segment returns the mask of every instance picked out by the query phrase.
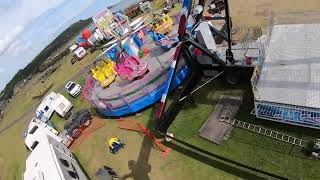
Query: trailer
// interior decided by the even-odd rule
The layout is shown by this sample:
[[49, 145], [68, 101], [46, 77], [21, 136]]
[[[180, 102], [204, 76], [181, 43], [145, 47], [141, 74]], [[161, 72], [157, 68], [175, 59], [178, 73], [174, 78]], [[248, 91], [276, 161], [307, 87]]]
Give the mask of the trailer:
[[42, 180], [72, 180], [76, 179], [81, 180], [87, 180], [88, 178], [80, 167], [77, 161], [69, 149], [65, 146], [59, 142], [49, 136], [45, 135], [44, 134], [42, 142], [38, 144], [28, 157], [26, 161], [26, 168], [22, 178], [25, 180], [35, 180], [33, 179]]
[[38, 107], [36, 111], [36, 117], [44, 122], [48, 122], [53, 113], [56, 112], [62, 117], [65, 117], [66, 115], [70, 110], [73, 106], [71, 102], [62, 95], [58, 93], [52, 92], [44, 98], [41, 103]]

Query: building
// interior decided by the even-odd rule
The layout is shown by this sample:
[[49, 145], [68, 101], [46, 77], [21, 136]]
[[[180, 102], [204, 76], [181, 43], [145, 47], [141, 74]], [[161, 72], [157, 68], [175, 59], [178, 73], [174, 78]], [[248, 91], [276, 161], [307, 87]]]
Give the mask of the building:
[[73, 106], [70, 101], [68, 101], [62, 94], [52, 92], [44, 98], [41, 103], [38, 107], [36, 111], [36, 117], [44, 122], [47, 122], [55, 111], [61, 116], [64, 117], [70, 110]]
[[86, 175], [80, 167], [75, 158], [68, 148], [62, 144], [58, 142], [49, 136], [45, 135], [44, 141], [38, 143], [27, 159], [26, 162], [26, 169], [24, 173], [24, 180], [86, 180], [88, 179]]

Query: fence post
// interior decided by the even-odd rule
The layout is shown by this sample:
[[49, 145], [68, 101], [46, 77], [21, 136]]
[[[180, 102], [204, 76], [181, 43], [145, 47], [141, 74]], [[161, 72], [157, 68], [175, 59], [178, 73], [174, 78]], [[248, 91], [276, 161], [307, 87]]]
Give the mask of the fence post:
[[156, 58], [161, 67], [162, 69], [163, 67], [163, 66], [159, 59], [158, 60], [158, 56], [156, 56]]
[[133, 112], [131, 108], [129, 103], [127, 102], [125, 98], [121, 93], [122, 92], [118, 93], [120, 98], [121, 98], [121, 99], [127, 106], [130, 111]]

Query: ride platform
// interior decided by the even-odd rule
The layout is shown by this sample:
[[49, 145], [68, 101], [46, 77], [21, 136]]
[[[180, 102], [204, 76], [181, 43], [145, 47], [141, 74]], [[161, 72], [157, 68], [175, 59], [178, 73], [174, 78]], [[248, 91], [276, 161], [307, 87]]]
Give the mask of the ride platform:
[[[132, 81], [122, 79], [118, 75], [115, 80], [108, 88], [104, 88], [89, 74], [86, 80], [86, 84], [84, 88], [84, 96], [91, 104], [95, 106], [100, 114], [106, 117], [118, 117], [133, 114], [155, 103], [160, 99], [166, 83], [173, 56], [175, 51], [174, 47], [169, 50], [164, 50], [153, 41], [149, 35], [145, 35], [145, 42], [142, 48], [147, 48], [151, 50], [147, 55], [139, 60], [148, 63], [149, 72], [139, 79]], [[174, 88], [181, 84], [188, 75], [190, 70], [183, 64], [185, 64], [183, 59], [181, 59], [175, 79], [174, 84]]]

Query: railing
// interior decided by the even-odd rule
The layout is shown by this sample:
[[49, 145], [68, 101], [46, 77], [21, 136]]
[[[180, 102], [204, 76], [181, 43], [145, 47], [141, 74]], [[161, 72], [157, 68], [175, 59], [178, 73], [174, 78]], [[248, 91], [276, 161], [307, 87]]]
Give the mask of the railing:
[[312, 127], [316, 128], [320, 128], [320, 114], [316, 108], [313, 108], [298, 106], [282, 104], [266, 102], [264, 101], [260, 101], [255, 103], [255, 113], [257, 117], [265, 119], [272, 120], [280, 121], [293, 124], [298, 124], [302, 126]]
[[279, 132], [269, 129], [259, 126], [242, 121], [236, 119], [230, 118], [221, 118], [220, 121], [223, 122], [230, 124], [237, 127], [251, 131], [277, 140], [287, 143], [295, 145], [301, 147], [305, 147], [307, 143], [308, 142], [304, 140], [296, 137], [285, 134], [286, 133]]

